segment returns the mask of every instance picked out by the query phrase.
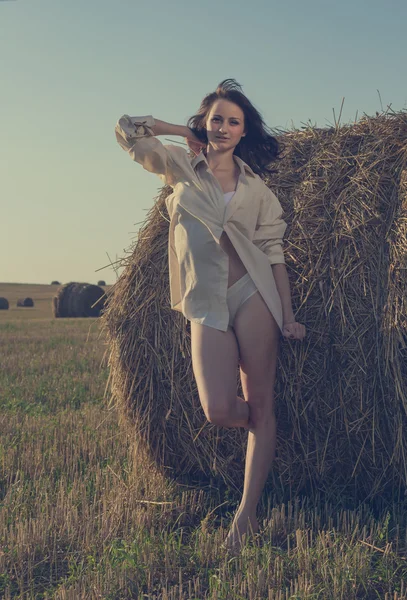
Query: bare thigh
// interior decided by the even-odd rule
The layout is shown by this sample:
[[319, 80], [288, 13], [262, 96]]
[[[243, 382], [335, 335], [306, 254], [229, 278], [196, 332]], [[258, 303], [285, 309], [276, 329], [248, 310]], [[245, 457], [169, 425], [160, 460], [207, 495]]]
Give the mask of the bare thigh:
[[258, 410], [259, 416], [267, 408], [274, 409], [274, 388], [280, 336], [280, 330], [276, 321], [258, 291], [241, 305], [236, 314], [233, 325], [240, 353], [240, 376], [245, 400], [250, 404], [251, 418], [255, 416], [254, 409]]
[[193, 371], [197, 386], [200, 400], [206, 417], [211, 421], [228, 413], [230, 408], [236, 403], [237, 391], [237, 372], [239, 360], [239, 349], [234, 331], [230, 327], [226, 332], [190, 321], [191, 329], [191, 350]]

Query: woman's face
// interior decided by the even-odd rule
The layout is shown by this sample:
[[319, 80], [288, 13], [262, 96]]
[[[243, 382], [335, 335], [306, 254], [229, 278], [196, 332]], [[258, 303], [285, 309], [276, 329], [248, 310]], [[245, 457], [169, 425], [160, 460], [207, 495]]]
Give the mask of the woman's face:
[[[221, 152], [235, 147], [240, 141], [241, 137], [245, 135], [244, 130], [244, 114], [241, 108], [236, 104], [224, 99], [218, 99], [212, 106], [206, 120], [206, 126], [208, 142], [215, 149]], [[221, 136], [224, 138], [222, 142]]]

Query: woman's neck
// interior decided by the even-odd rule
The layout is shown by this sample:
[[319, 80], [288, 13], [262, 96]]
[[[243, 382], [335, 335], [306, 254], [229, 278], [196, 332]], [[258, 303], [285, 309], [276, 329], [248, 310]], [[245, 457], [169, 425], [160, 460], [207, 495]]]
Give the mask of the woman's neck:
[[205, 156], [210, 168], [213, 172], [224, 173], [229, 173], [234, 171], [236, 167], [236, 163], [233, 157], [233, 150], [229, 151], [225, 153], [219, 153], [212, 149], [208, 145], [208, 148], [203, 150]]

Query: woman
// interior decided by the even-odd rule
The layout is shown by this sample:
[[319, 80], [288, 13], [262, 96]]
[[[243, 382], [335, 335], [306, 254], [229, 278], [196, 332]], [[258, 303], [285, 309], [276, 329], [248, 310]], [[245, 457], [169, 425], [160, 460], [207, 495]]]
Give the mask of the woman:
[[[182, 312], [190, 322], [192, 363], [200, 400], [207, 419], [218, 426], [247, 428], [248, 434], [243, 495], [224, 545], [231, 551], [239, 551], [245, 539], [258, 531], [256, 509], [275, 454], [276, 426], [274, 407], [274, 389], [280, 332], [285, 338], [303, 340], [306, 327], [296, 321], [292, 308], [289, 282], [282, 249], [282, 240], [286, 227], [279, 201], [263, 180], [265, 174], [273, 172], [266, 167], [280, 155], [277, 140], [269, 133], [260, 115], [241, 90], [241, 86], [233, 79], [227, 79], [203, 99], [198, 113], [188, 120], [188, 127], [166, 123], [149, 115], [142, 117], [123, 116], [116, 124], [115, 133], [120, 146], [147, 170], [155, 173], [174, 190], [165, 200], [170, 217], [169, 242], [169, 263], [171, 308]], [[193, 158], [182, 146], [160, 144], [156, 135], [181, 135], [194, 154]], [[236, 370], [239, 365], [244, 399], [236, 396]]]

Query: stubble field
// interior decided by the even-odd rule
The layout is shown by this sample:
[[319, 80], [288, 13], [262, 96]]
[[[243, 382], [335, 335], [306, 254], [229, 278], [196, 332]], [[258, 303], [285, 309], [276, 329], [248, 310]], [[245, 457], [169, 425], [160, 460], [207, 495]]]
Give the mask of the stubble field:
[[[394, 600], [407, 599], [407, 534], [405, 506], [396, 505], [381, 515], [374, 515], [366, 505], [355, 511], [338, 511], [335, 506], [316, 505], [309, 499], [295, 497], [280, 505], [265, 495], [259, 515], [263, 533], [237, 557], [227, 556], [221, 546], [236, 505], [236, 499], [214, 489], [176, 483], [165, 479], [144, 456], [133, 451], [131, 428], [121, 426], [116, 411], [104, 398], [108, 370], [103, 358], [106, 347], [97, 319], [53, 319], [50, 301], [58, 286], [0, 284], [0, 295], [10, 300], [11, 310], [0, 312], [0, 598], [113, 599], [268, 599], [272, 600], [347, 599], [358, 598]], [[16, 308], [15, 299], [28, 296], [34, 298], [35, 308]]]

